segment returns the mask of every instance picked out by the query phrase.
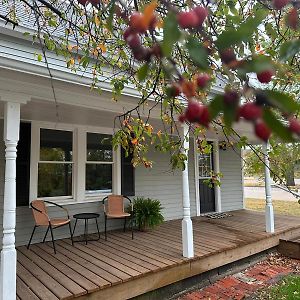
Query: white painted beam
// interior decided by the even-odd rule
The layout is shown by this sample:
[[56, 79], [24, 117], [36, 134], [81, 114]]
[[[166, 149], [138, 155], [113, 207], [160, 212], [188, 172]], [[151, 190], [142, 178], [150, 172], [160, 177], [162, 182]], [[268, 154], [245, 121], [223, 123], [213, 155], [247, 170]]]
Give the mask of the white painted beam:
[[121, 180], [122, 182], [121, 165], [121, 146], [117, 146], [119, 147], [114, 151], [113, 156], [114, 154], [113, 176], [113, 193], [119, 195], [121, 195], [122, 191]]
[[[188, 158], [185, 163], [185, 168], [182, 172], [182, 188], [183, 196], [182, 194], [183, 204], [183, 209], [182, 232], [182, 237], [183, 253], [183, 257], [190, 258], [194, 257], [193, 233], [193, 229], [190, 210], [190, 202], [189, 187], [188, 164]], [[183, 126], [183, 140], [184, 138], [183, 146], [183, 150], [188, 157], [189, 148], [188, 131], [188, 127], [185, 123]]]
[[[214, 165], [214, 172], [216, 173], [220, 173], [220, 166], [219, 147], [219, 141], [217, 140], [216, 139], [213, 143], [213, 147]], [[220, 186], [216, 185], [215, 186], [215, 196], [216, 202], [215, 200], [216, 208], [216, 212], [220, 212], [222, 211], [221, 202], [221, 190]]]
[[1, 256], [1, 272], [0, 276], [1, 284], [1, 300], [16, 300], [16, 260], [15, 237], [16, 213], [16, 165], [17, 145], [19, 138], [20, 112], [20, 103], [6, 102], [4, 109], [4, 140], [6, 148], [5, 151], [5, 173], [4, 196], [3, 223], [3, 238]]
[[268, 151], [269, 153], [269, 144], [268, 142], [263, 144], [263, 148], [265, 167], [265, 191], [266, 199], [265, 214], [266, 228], [266, 232], [270, 233], [274, 233], [275, 232], [274, 219], [274, 211], [272, 202], [271, 191], [271, 182], [270, 169], [269, 156]]

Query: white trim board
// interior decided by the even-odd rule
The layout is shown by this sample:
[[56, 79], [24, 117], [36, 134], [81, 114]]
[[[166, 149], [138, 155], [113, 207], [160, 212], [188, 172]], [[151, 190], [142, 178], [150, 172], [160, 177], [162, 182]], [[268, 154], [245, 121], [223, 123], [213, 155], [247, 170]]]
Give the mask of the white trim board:
[[[47, 198], [58, 203], [67, 204], [87, 203], [90, 202], [99, 201], [109, 194], [104, 193], [88, 196], [85, 193], [85, 178], [86, 156], [86, 132], [108, 134], [112, 134], [113, 130], [110, 128], [101, 128], [91, 127], [60, 124], [31, 121], [31, 150], [30, 173], [30, 187], [29, 200], [30, 202], [38, 198], [37, 196], [38, 180], [38, 170], [40, 142], [40, 128], [59, 130], [73, 131], [73, 159], [72, 163], [73, 167], [72, 176], [72, 196], [60, 197], [53, 197]], [[120, 193], [121, 179], [120, 172], [121, 158], [118, 152], [121, 150], [113, 150], [112, 173], [112, 179], [113, 183], [112, 185], [113, 193]]]
[[[196, 215], [199, 216], [201, 215], [200, 199], [199, 180], [199, 170], [198, 161], [199, 159], [197, 151], [197, 145], [195, 137], [194, 139], [194, 154], [195, 176], [195, 187], [196, 191], [195, 195], [196, 207]], [[219, 147], [218, 149], [219, 141], [216, 139], [207, 139], [208, 140], [206, 141], [213, 142], [213, 147], [212, 151], [213, 151], [214, 168], [214, 172], [219, 173], [220, 171], [220, 167]], [[222, 188], [214, 186], [215, 198], [215, 210], [216, 212], [220, 212], [222, 211], [221, 206], [221, 189]], [[217, 152], [216, 150], [217, 147]]]

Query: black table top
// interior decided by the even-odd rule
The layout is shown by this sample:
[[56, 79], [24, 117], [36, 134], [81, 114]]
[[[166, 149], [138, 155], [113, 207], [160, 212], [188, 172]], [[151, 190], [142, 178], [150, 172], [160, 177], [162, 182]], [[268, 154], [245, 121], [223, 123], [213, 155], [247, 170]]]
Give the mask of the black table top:
[[97, 213], [81, 213], [73, 215], [74, 218], [77, 219], [89, 219], [98, 218], [100, 215]]

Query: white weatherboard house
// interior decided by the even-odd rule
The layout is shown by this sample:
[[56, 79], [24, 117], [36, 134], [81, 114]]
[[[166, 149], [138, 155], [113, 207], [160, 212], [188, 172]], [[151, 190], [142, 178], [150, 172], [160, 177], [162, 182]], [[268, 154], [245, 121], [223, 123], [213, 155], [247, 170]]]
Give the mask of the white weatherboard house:
[[[138, 167], [134, 170], [120, 151], [112, 151], [111, 138], [114, 128], [114, 118], [122, 112], [135, 106], [139, 96], [134, 88], [126, 87], [119, 102], [113, 102], [109, 84], [104, 81], [99, 83], [104, 91], [101, 95], [90, 90], [89, 85], [91, 78], [90, 74], [76, 75], [66, 68], [64, 60], [48, 52], [48, 60], [53, 80], [49, 79], [49, 73], [44, 62], [38, 62], [34, 56], [39, 47], [23, 37], [21, 26], [14, 29], [0, 21], [0, 141], [0, 216], [2, 244], [1, 261], [1, 300], [16, 299], [16, 253], [15, 246], [27, 245], [33, 226], [33, 219], [29, 203], [35, 199], [47, 199], [65, 206], [72, 215], [81, 212], [101, 212], [100, 200], [108, 194], [126, 194], [132, 196], [143, 196], [159, 199], [163, 207], [163, 214], [166, 220], [182, 219], [182, 232], [183, 256], [190, 258], [194, 256], [192, 223], [190, 218], [208, 212], [222, 212], [240, 210], [244, 208], [242, 163], [239, 149], [219, 150], [219, 142], [224, 140], [221, 135], [207, 134], [213, 145], [212, 155], [198, 155], [195, 149], [194, 140], [190, 138], [187, 167], [185, 171], [171, 171], [169, 155], [153, 151], [149, 155], [154, 162], [153, 169]], [[223, 174], [221, 187], [210, 188], [203, 183], [212, 169]], [[70, 236], [67, 228], [61, 228], [54, 233], [56, 239]], [[92, 159], [86, 155], [88, 150], [101, 150], [105, 155]], [[41, 242], [45, 232], [38, 229], [33, 242]], [[57, 216], [61, 212], [54, 207], [49, 207], [50, 213]], [[118, 222], [110, 222], [110, 230], [119, 226]], [[153, 118], [152, 123], [159, 130], [158, 119]], [[270, 218], [268, 231], [275, 231]], [[100, 139], [107, 142], [101, 146], [97, 143]], [[57, 149], [64, 151], [64, 155], [57, 154]], [[103, 219], [101, 214], [100, 220], [103, 231]], [[251, 135], [245, 128], [244, 134]], [[54, 90], [57, 102], [54, 101]], [[187, 130], [184, 126], [182, 134]]]

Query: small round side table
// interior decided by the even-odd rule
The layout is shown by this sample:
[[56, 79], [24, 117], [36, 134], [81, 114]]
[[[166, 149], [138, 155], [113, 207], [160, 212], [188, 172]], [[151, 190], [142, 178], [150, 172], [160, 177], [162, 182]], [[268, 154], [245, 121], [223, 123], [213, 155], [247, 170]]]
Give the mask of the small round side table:
[[[73, 231], [73, 237], [76, 227], [78, 219], [79, 220], [84, 220], [85, 224], [84, 231], [84, 239], [82, 240], [77, 240], [76, 242], [80, 242], [85, 241], [86, 245], [88, 241], [96, 241], [100, 239], [100, 234], [98, 224], [97, 218], [98, 219], [100, 215], [97, 213], [79, 213], [72, 216], [76, 219]], [[88, 239], [88, 221], [91, 219], [95, 219], [98, 233], [98, 239]], [[75, 240], [73, 241], [75, 242]]]

